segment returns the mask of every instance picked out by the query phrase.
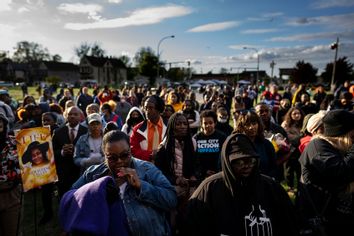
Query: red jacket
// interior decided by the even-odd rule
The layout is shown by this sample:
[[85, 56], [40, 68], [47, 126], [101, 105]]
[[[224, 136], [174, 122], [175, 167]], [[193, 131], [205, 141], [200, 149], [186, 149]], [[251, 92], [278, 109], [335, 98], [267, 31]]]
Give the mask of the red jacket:
[[[148, 144], [147, 140], [148, 134], [148, 125], [147, 120], [145, 120], [134, 127], [130, 138], [130, 142], [132, 154], [135, 157], [139, 159], [147, 161], [151, 161], [152, 155], [152, 151], [147, 150], [148, 148]], [[162, 134], [161, 136], [163, 140], [163, 138], [166, 132], [167, 127], [165, 123], [163, 123]]]
[[308, 135], [304, 136], [304, 137], [300, 139], [300, 143], [298, 148], [299, 148], [300, 153], [302, 153], [311, 140], [312, 138], [312, 136]]

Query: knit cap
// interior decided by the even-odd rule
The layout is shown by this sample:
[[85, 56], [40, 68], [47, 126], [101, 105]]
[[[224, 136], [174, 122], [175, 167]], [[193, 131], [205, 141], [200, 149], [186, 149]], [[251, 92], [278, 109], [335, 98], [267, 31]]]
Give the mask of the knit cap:
[[345, 134], [354, 129], [354, 113], [347, 111], [343, 109], [335, 109], [337, 110], [332, 110], [327, 113], [323, 118], [324, 130], [325, 128], [324, 135], [327, 136], [333, 137], [337, 136], [341, 136]]
[[307, 123], [307, 124], [306, 128], [309, 133], [313, 133], [315, 131], [323, 124], [322, 120], [323, 118], [327, 113], [328, 112], [324, 110], [320, 110], [319, 112], [310, 117]]

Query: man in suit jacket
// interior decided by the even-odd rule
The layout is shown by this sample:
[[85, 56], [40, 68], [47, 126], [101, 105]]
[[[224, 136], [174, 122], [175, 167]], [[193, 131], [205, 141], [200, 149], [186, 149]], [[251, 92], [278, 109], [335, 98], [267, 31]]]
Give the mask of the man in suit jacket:
[[52, 141], [53, 145], [55, 159], [57, 172], [59, 180], [58, 183], [59, 196], [61, 197], [65, 192], [69, 190], [74, 182], [78, 179], [80, 175], [80, 171], [79, 167], [75, 165], [73, 160], [74, 150], [75, 145], [80, 136], [87, 133], [87, 128], [79, 124], [83, 114], [81, 110], [76, 106], [74, 106], [69, 108], [68, 112], [67, 123], [66, 125], [59, 128], [54, 132]]

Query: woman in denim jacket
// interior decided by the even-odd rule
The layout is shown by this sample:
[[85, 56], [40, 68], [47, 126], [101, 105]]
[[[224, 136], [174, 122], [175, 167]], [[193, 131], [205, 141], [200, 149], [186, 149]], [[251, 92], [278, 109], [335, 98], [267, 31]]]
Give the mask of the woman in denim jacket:
[[[161, 172], [151, 163], [137, 159], [131, 156], [129, 137], [123, 132], [115, 130], [106, 134], [103, 139], [103, 150], [105, 154], [105, 163], [89, 167], [73, 186], [73, 189], [77, 189], [86, 184], [105, 176], [112, 176], [115, 181], [114, 191], [107, 190], [107, 198], [111, 199], [112, 197], [121, 198], [123, 201], [124, 209], [129, 230], [132, 235], [152, 235], [156, 236], [163, 235], [171, 235], [171, 232], [167, 217], [169, 211], [175, 208], [177, 203], [177, 199], [175, 189]], [[81, 206], [84, 208], [89, 206]]]
[[101, 146], [102, 142], [102, 122], [101, 117], [98, 113], [94, 113], [87, 116], [88, 128], [89, 130], [87, 134], [82, 135], [77, 142], [75, 146], [74, 161], [75, 164], [80, 167], [81, 173], [83, 173], [89, 166], [102, 163], [104, 161], [104, 157]]

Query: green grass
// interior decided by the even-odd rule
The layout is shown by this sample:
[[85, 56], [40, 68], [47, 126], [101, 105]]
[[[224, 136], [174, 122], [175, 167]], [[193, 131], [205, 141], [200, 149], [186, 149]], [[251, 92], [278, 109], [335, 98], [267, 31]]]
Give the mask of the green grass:
[[[38, 225], [38, 223], [41, 218], [43, 214], [43, 209], [41, 201], [41, 190], [35, 189], [24, 193], [23, 198], [22, 211], [23, 215], [22, 219], [21, 230], [23, 236], [36, 236], [35, 231], [35, 221], [37, 222], [37, 236], [56, 236], [61, 234], [62, 230], [61, 230], [58, 218], [58, 213], [59, 201], [58, 197], [54, 196], [52, 200], [53, 210], [54, 215], [51, 221], [44, 225]], [[37, 215], [35, 220], [35, 210], [36, 208], [36, 215]]]
[[[18, 101], [22, 102], [23, 98], [22, 91], [20, 87], [11, 87], [9, 88], [8, 89], [9, 93], [12, 98]], [[28, 95], [32, 96], [34, 97], [37, 102], [40, 96], [36, 90], [37, 87], [28, 87]], [[76, 96], [79, 90], [78, 88], [74, 88], [74, 95]], [[92, 89], [91, 90], [90, 88], [89, 93], [92, 94]], [[52, 95], [55, 97], [56, 95], [56, 93]], [[58, 87], [57, 92], [59, 92], [59, 88]], [[43, 89], [42, 90], [43, 92]]]

